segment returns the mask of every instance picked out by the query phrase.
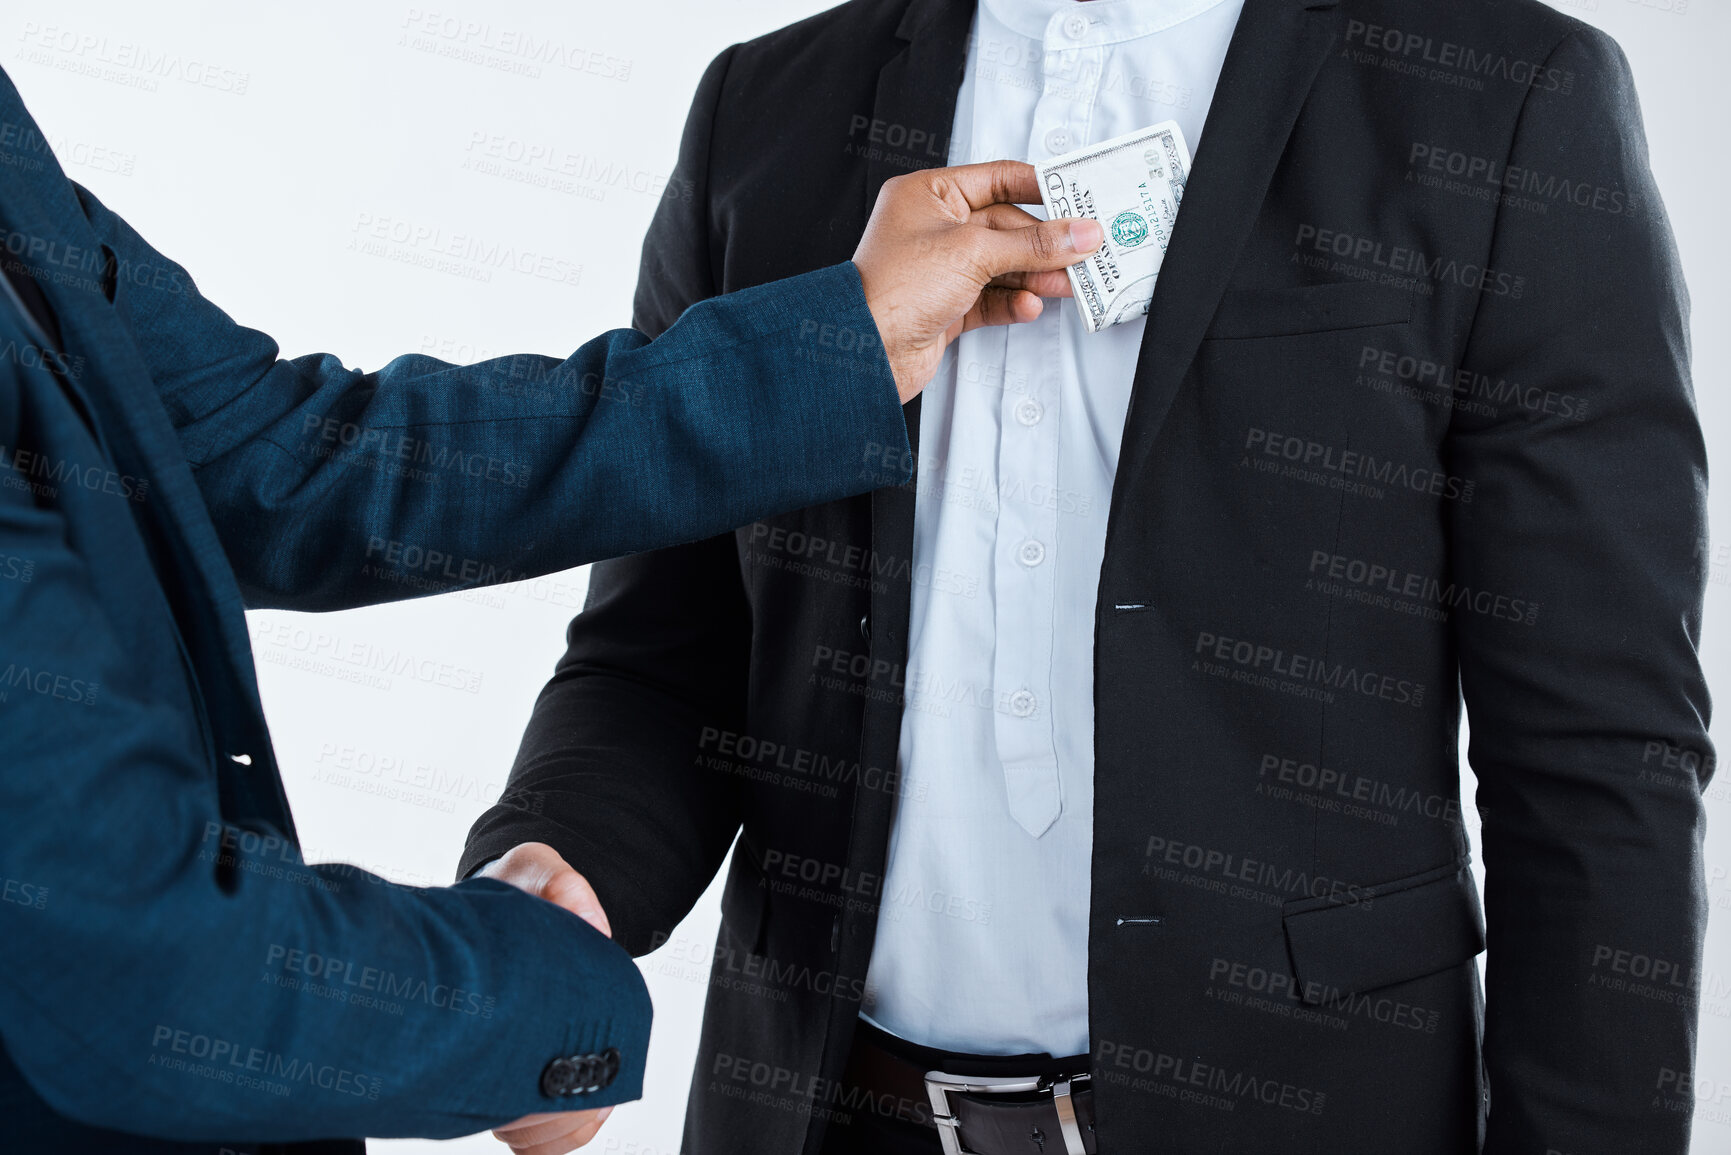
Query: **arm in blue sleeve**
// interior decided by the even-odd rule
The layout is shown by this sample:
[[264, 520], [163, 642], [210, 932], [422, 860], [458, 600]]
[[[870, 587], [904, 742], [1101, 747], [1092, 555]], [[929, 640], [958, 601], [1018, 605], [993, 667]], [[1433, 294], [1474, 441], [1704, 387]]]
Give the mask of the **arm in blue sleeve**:
[[854, 265], [846, 263], [697, 304], [654, 341], [633, 330], [616, 330], [589, 341], [564, 361], [525, 354], [459, 367], [420, 355], [399, 357], [375, 373], [352, 371], [328, 354], [283, 360], [270, 337], [237, 324], [198, 293], [190, 277], [83, 189], [85, 213], [116, 261], [117, 299], [157, 383], [250, 605], [324, 610], [524, 577], [721, 533], [761, 517], [907, 481], [912, 462], [893, 377]]
[[[605, 1105], [639, 1096], [650, 1022], [648, 993], [627, 954], [575, 916], [489, 879], [429, 890], [396, 886], [351, 867], [304, 865], [288, 841], [269, 828], [235, 830], [221, 822], [215, 777], [201, 759], [198, 719], [159, 683], [163, 665], [138, 661], [161, 596], [113, 553], [129, 515], [121, 498], [64, 487], [77, 508], [60, 508], [17, 486], [0, 487], [0, 880], [7, 900], [0, 902], [0, 1037], [17, 1069], [56, 1111], [87, 1124], [172, 1139], [287, 1141], [344, 1135], [455, 1137], [539, 1111]], [[622, 1055], [620, 1075], [607, 1090], [569, 1101], [544, 1098], [537, 1081], [551, 1058], [612, 1048]], [[51, 380], [34, 393], [13, 386], [30, 371], [0, 374], [0, 445], [32, 445], [30, 409], [48, 406]], [[57, 461], [101, 470], [101, 454], [91, 442], [81, 450], [52, 445]]]

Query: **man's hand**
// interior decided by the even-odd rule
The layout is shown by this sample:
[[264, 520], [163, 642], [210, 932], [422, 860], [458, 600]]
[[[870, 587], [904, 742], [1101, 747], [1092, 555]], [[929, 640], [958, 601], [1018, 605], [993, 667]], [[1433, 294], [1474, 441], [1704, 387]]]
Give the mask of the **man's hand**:
[[590, 1143], [614, 1108], [608, 1107], [600, 1110], [530, 1115], [493, 1131], [495, 1137], [509, 1146], [516, 1155], [562, 1155]]
[[484, 866], [475, 876], [500, 880], [561, 907], [584, 919], [610, 938], [610, 924], [597, 897], [585, 878], [573, 868], [550, 845], [531, 841], [521, 844]]
[[935, 373], [945, 346], [964, 331], [983, 325], [1032, 321], [1041, 314], [1041, 297], [1071, 295], [1064, 269], [1099, 248], [1103, 234], [1097, 221], [1075, 218], [1042, 221], [1016, 206], [1041, 202], [1034, 168], [1022, 162], [1003, 161], [923, 171], [895, 177], [884, 184], [854, 258], [904, 404], [918, 393]]
[[[523, 843], [483, 867], [476, 876], [498, 879], [570, 911], [610, 937], [610, 924], [592, 887], [551, 847], [542, 843]], [[614, 1108], [608, 1107], [597, 1110], [534, 1114], [494, 1130], [493, 1134], [519, 1155], [563, 1155], [590, 1142]]]

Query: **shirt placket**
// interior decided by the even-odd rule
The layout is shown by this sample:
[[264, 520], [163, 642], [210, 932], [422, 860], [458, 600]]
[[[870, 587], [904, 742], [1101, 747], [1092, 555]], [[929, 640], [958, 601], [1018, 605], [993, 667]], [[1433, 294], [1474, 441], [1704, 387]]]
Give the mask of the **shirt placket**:
[[[1062, 799], [1054, 729], [1052, 669], [1058, 530], [1057, 501], [1062, 384], [1060, 347], [1068, 302], [1051, 302], [1039, 322], [1012, 327], [1007, 334], [1004, 390], [1000, 399], [997, 530], [993, 571], [995, 599], [995, 736], [1012, 816], [1030, 835], [1041, 836], [1061, 814]], [[1027, 155], [1034, 164], [1080, 146], [1086, 139], [1090, 111], [1101, 71], [1100, 21], [1077, 12], [1054, 14], [1041, 45], [1042, 89], [1030, 130]]]

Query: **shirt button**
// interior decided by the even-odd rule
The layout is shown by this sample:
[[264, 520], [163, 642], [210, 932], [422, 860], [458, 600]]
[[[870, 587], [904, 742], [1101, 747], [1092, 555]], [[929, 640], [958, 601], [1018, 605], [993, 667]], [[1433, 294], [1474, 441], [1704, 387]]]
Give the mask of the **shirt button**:
[[1031, 568], [1039, 565], [1045, 560], [1046, 550], [1043, 544], [1036, 540], [1028, 540], [1021, 545], [1018, 552], [1019, 559], [1023, 565]]
[[1037, 700], [1032, 692], [1024, 689], [1016, 692], [1012, 695], [1009, 702], [1011, 711], [1015, 716], [1025, 718], [1030, 716], [1035, 712], [1037, 705]]
[[1070, 16], [1064, 21], [1062, 26], [1064, 34], [1072, 40], [1080, 40], [1087, 34], [1090, 24], [1089, 18], [1078, 13]]
[[1030, 398], [1025, 399], [1018, 403], [1015, 409], [1016, 419], [1024, 426], [1032, 426], [1037, 424], [1043, 416], [1043, 410], [1038, 402]]
[[564, 1098], [591, 1093], [604, 1089], [612, 1083], [620, 1070], [621, 1060], [620, 1052], [614, 1047], [603, 1052], [554, 1058], [543, 1071], [540, 1083], [542, 1094], [550, 1098]]
[[1044, 139], [1046, 149], [1055, 154], [1061, 153], [1069, 149], [1071, 145], [1071, 136], [1068, 130], [1064, 128], [1054, 128], [1047, 133]]

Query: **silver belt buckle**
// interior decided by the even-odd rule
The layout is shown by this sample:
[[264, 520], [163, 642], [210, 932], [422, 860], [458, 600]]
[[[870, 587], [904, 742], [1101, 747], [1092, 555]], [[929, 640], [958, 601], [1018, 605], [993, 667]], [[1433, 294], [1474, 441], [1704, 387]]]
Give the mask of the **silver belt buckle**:
[[1065, 1155], [1087, 1155], [1071, 1097], [1073, 1090], [1084, 1089], [1092, 1077], [1086, 1073], [1052, 1080], [1036, 1077], [974, 1077], [950, 1075], [941, 1071], [929, 1071], [923, 1076], [945, 1155], [980, 1155], [962, 1147], [959, 1135], [960, 1119], [952, 1112], [948, 1099], [950, 1093], [998, 1094], [1021, 1093], [1048, 1093], [1052, 1095], [1065, 1147]]

